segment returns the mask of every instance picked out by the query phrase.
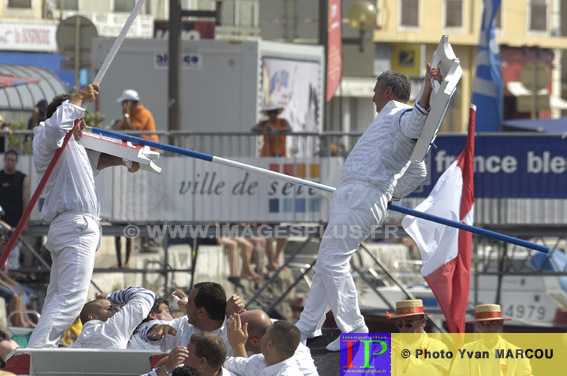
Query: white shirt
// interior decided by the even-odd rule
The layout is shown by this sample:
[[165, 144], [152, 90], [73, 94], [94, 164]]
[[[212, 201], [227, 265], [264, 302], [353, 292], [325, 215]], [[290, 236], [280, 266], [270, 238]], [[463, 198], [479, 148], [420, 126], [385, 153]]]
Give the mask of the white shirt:
[[133, 332], [138, 326], [148, 315], [155, 301], [155, 296], [152, 291], [139, 287], [129, 287], [129, 288], [111, 293], [107, 297], [113, 304], [126, 305], [105, 322], [98, 320], [91, 320], [84, 324], [82, 331], [80, 335], [73, 345], [76, 348], [95, 348], [118, 349], [126, 349]]
[[[171, 321], [164, 323], [175, 328], [177, 332], [175, 336], [169, 335], [157, 340], [153, 340], [148, 337], [148, 335], [153, 326], [160, 324], [159, 320], [150, 321], [140, 333], [140, 336], [142, 340], [153, 345], [160, 345], [161, 351], [168, 352], [179, 346], [188, 346], [190, 338], [193, 334], [202, 332], [199, 328], [189, 323], [186, 315]], [[227, 347], [227, 356], [231, 356], [234, 354], [227, 337], [227, 328], [226, 324], [227, 320], [226, 317], [221, 327], [211, 332], [220, 336]]]
[[159, 342], [152, 343], [145, 341], [142, 337], [142, 333], [144, 333], [150, 323], [153, 323], [152, 327], [156, 324], [161, 324], [170, 325], [172, 321], [156, 320], [150, 320], [139, 325], [134, 332], [127, 345], [127, 349], [136, 350], [154, 350], [161, 353], [161, 347]]
[[[100, 153], [95, 152], [87, 154], [85, 148], [77, 143], [72, 135], [70, 140], [45, 187], [42, 194], [45, 200], [42, 210], [43, 217], [50, 223], [57, 215], [65, 211], [73, 211], [88, 214], [98, 218], [100, 209], [95, 187], [93, 170], [96, 170]], [[60, 147], [67, 132], [73, 128], [74, 120], [83, 117], [84, 109], [65, 101], [56, 111], [51, 118], [34, 128], [33, 149], [33, 159], [36, 171], [40, 177], [44, 174], [56, 151]]]
[[[300, 371], [302, 375], [307, 376], [319, 376], [318, 372], [313, 359], [310, 352], [309, 348], [300, 342], [292, 358], [296, 363], [297, 367]], [[272, 324], [278, 320], [274, 319], [270, 319]], [[255, 354], [249, 354], [250, 356]]]
[[301, 343], [299, 343], [298, 347], [295, 352], [294, 356], [292, 358], [295, 362], [302, 375], [307, 376], [318, 376], [318, 372], [310, 352], [309, 348]]
[[376, 117], [349, 154], [342, 169], [342, 182], [364, 182], [376, 185], [383, 191], [392, 194], [397, 180], [403, 175], [407, 167], [417, 139], [421, 134], [428, 112], [416, 103], [414, 108], [397, 101], [389, 101]]
[[263, 376], [297, 376], [302, 374], [293, 358], [289, 358], [283, 361], [267, 367], [265, 361], [263, 354], [256, 354], [249, 358], [233, 357], [228, 358], [225, 362], [224, 367], [237, 375], [242, 376], [254, 375]]

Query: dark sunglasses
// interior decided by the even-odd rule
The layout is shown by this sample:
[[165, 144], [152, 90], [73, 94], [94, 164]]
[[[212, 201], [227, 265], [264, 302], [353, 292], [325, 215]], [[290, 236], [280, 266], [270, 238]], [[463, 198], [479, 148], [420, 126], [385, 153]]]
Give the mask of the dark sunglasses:
[[407, 328], [412, 328], [415, 324], [415, 323], [419, 321], [414, 321], [410, 323], [408, 322], [399, 322], [397, 325], [398, 328], [400, 329], [404, 327], [405, 326]]
[[266, 112], [268, 113], [266, 114], [273, 115], [271, 114], [276, 114], [276, 115], [278, 114], [278, 110], [271, 110]]

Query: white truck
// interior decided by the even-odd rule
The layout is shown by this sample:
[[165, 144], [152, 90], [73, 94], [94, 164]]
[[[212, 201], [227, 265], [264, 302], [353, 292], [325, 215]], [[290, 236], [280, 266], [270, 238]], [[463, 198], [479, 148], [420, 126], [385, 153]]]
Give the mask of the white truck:
[[[317, 132], [322, 130], [323, 118], [323, 97], [324, 51], [321, 46], [314, 46], [269, 42], [259, 40], [238, 42], [223, 40], [194, 40], [182, 42], [180, 84], [181, 130], [200, 132], [248, 132], [262, 117], [261, 109], [276, 104], [286, 108], [280, 116], [289, 121], [295, 132]], [[138, 91], [143, 105], [153, 113], [157, 130], [168, 130], [168, 41], [156, 39], [126, 39], [101, 84], [101, 94], [98, 99], [98, 111], [105, 115], [108, 123], [122, 118], [121, 107], [116, 101], [124, 89], [134, 89]], [[114, 40], [107, 38], [94, 38], [92, 46], [92, 69], [94, 74], [99, 69]]]

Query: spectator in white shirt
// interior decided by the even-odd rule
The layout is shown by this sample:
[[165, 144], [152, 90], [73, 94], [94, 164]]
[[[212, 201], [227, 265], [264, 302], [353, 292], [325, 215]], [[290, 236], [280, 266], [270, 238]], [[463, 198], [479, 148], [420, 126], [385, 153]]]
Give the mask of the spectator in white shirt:
[[196, 370], [203, 376], [233, 376], [234, 374], [223, 368], [223, 363], [225, 362], [227, 351], [226, 345], [221, 337], [215, 334], [207, 332], [200, 332], [192, 335], [188, 346], [178, 346], [172, 350], [165, 360], [164, 365], [151, 371], [147, 376], [165, 376], [174, 373], [175, 368], [181, 365], [192, 367]]
[[248, 324], [241, 325], [241, 323], [239, 315], [232, 315], [228, 324], [228, 338], [234, 352], [235, 356], [227, 359], [225, 363], [225, 369], [242, 376], [252, 375], [267, 376], [297, 376], [302, 374], [293, 358], [300, 341], [300, 331], [292, 324], [285, 321], [275, 321], [267, 330], [261, 341], [261, 354], [254, 355], [249, 358], [247, 356], [245, 345], [248, 335], [247, 329]]
[[[262, 352], [260, 346], [262, 338], [273, 322], [265, 312], [261, 310], [252, 310], [240, 313], [240, 318], [242, 325], [247, 324], [248, 339], [245, 344], [245, 349], [249, 355], [258, 354]], [[308, 347], [300, 343], [297, 348], [293, 357], [296, 362], [296, 365], [304, 376], [318, 376], [318, 372]]]
[[137, 350], [154, 350], [161, 351], [159, 344], [154, 344], [144, 341], [142, 337], [142, 333], [146, 327], [147, 323], [154, 321], [163, 324], [167, 324], [175, 319], [171, 313], [168, 299], [158, 298], [155, 302], [148, 315], [135, 330], [127, 346], [128, 349]]
[[194, 367], [198, 371], [204, 376], [227, 376], [232, 374], [223, 367], [227, 354], [227, 349], [223, 339], [219, 336], [213, 333], [202, 332], [193, 335], [191, 338], [187, 348], [188, 352], [188, 356], [184, 363], [185, 365]]
[[[141, 338], [148, 343], [160, 345], [162, 351], [167, 352], [178, 346], [186, 347], [192, 334], [202, 332], [209, 332], [220, 335], [227, 344], [225, 322], [225, 316], [240, 312], [244, 306], [238, 295], [233, 295], [227, 303], [224, 289], [220, 284], [212, 282], [202, 282], [196, 284], [188, 296], [180, 291], [175, 292], [179, 298], [187, 298], [185, 309], [186, 315], [166, 324], [155, 321], [149, 322], [142, 331]], [[232, 355], [232, 349], [229, 349], [228, 355]]]
[[[82, 332], [73, 345], [76, 348], [126, 349], [129, 341], [134, 331], [147, 316], [154, 303], [155, 297], [152, 291], [139, 287], [130, 287], [105, 295], [99, 295], [99, 299], [94, 300], [85, 304], [81, 312], [80, 317], [83, 327]], [[113, 305], [125, 305], [118, 312]]]

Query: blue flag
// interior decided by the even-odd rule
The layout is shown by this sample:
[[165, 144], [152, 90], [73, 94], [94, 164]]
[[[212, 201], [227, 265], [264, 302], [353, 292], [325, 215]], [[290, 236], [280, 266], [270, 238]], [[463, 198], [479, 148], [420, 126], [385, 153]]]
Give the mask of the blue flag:
[[503, 95], [500, 53], [499, 46], [495, 36], [495, 26], [494, 22], [497, 11], [501, 4], [501, 0], [484, 0], [484, 9], [476, 60], [476, 73], [473, 86], [473, 93], [472, 102], [477, 106], [476, 121], [476, 132], [498, 132], [502, 121], [503, 111]]

